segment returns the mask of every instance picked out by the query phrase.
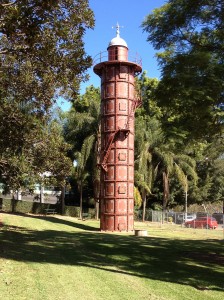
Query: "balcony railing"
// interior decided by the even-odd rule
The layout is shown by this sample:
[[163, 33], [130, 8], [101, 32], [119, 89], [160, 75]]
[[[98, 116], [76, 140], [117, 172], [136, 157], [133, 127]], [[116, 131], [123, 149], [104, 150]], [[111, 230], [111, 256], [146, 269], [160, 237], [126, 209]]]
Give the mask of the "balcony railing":
[[[93, 66], [94, 66], [99, 63], [103, 62], [108, 61], [108, 51], [104, 51], [99, 53], [93, 58]], [[134, 53], [130, 51], [128, 53], [128, 61], [131, 62], [135, 63], [141, 66], [142, 66], [142, 60], [138, 53]], [[118, 60], [116, 59], [114, 58], [114, 60]]]

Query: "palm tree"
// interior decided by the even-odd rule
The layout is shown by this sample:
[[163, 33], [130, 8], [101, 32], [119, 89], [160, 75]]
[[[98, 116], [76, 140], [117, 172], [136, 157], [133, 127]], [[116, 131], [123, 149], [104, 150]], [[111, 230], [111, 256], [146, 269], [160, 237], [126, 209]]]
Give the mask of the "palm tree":
[[[73, 106], [69, 112], [67, 116], [67, 121], [65, 125], [65, 135], [66, 139], [69, 143], [73, 145], [73, 149], [76, 154], [75, 159], [76, 159], [78, 164], [77, 167], [79, 170], [77, 173], [79, 183], [78, 184], [79, 188], [83, 187], [82, 184], [87, 178], [90, 174], [92, 179], [93, 185], [93, 189], [95, 202], [96, 214], [96, 219], [98, 215], [99, 187], [99, 170], [97, 169], [98, 151], [100, 144], [99, 134], [100, 130], [100, 90], [91, 86], [86, 89], [86, 93], [74, 102]], [[86, 164], [88, 159], [93, 162]], [[79, 159], [81, 163], [78, 163]]]
[[168, 140], [166, 137], [166, 133], [162, 127], [161, 119], [164, 113], [158, 105], [158, 100], [155, 92], [158, 85], [158, 80], [147, 78], [146, 73], [143, 73], [137, 83], [141, 90], [143, 105], [136, 114], [136, 127], [135, 144], [136, 154], [135, 161], [136, 165], [135, 180], [141, 192], [143, 200], [143, 219], [144, 219], [146, 200], [148, 196], [152, 194], [153, 188], [156, 179], [161, 179], [163, 186], [163, 210], [166, 209], [170, 196], [170, 179], [174, 177], [177, 178], [179, 183], [186, 188], [186, 179], [184, 184], [184, 178], [190, 180], [197, 181], [197, 175], [195, 169], [195, 161], [190, 156], [183, 154], [185, 150], [177, 148], [177, 143], [183, 145], [184, 136], [175, 134], [175, 140]]
[[[170, 195], [170, 179], [175, 177], [183, 188], [185, 190], [186, 190], [189, 179], [195, 184], [197, 181], [196, 164], [195, 160], [186, 154], [180, 154], [175, 147], [175, 143], [166, 140], [162, 131], [161, 130], [159, 121], [154, 118], [149, 118], [145, 117], [139, 119], [136, 126], [137, 146], [138, 155], [135, 162], [136, 166], [135, 177], [136, 184], [140, 189], [143, 201], [143, 222], [145, 218], [145, 209], [147, 196], [152, 195], [152, 192], [156, 179], [161, 178], [163, 183], [163, 210], [166, 210]], [[143, 127], [146, 130], [142, 130]]]
[[87, 170], [86, 169], [86, 164], [90, 155], [95, 140], [95, 136], [94, 135], [90, 135], [92, 136], [87, 137], [84, 141], [80, 152], [75, 153], [76, 161], [77, 163], [75, 175], [77, 182], [78, 187], [80, 194], [80, 219], [82, 219], [83, 198], [83, 188], [87, 178], [88, 178], [89, 174]]
[[135, 173], [135, 181], [140, 191], [142, 197], [143, 207], [143, 211], [142, 220], [144, 223], [145, 219], [146, 206], [147, 196], [151, 194], [152, 194], [152, 189], [153, 185], [156, 175], [156, 169], [154, 169], [152, 163], [151, 159], [152, 159], [150, 152], [148, 151], [149, 147], [149, 143], [146, 143], [143, 148], [137, 160], [136, 161], [136, 165], [137, 167]]
[[169, 182], [171, 177], [175, 177], [181, 185], [185, 192], [188, 187], [188, 177], [195, 185], [198, 178], [196, 171], [196, 163], [193, 158], [186, 154], [176, 154], [174, 150], [172, 152], [172, 143], [170, 146], [167, 142], [166, 145], [162, 145], [160, 148], [156, 147], [153, 149], [151, 149], [152, 153], [152, 162], [158, 165], [158, 175], [162, 176], [163, 184], [163, 210], [165, 210], [167, 206], [169, 200], [170, 192], [169, 188], [170, 186]]
[[143, 213], [142, 217], [143, 223], [145, 220], [145, 216], [147, 197], [152, 194], [152, 190], [157, 174], [158, 169], [158, 165], [153, 165], [152, 160], [152, 154], [150, 150], [153, 146], [151, 145], [156, 145], [159, 141], [161, 137], [161, 133], [158, 121], [154, 118], [150, 118], [147, 116], [139, 117], [136, 121], [136, 147], [137, 157], [135, 161], [135, 182], [140, 191], [142, 197], [143, 205]]

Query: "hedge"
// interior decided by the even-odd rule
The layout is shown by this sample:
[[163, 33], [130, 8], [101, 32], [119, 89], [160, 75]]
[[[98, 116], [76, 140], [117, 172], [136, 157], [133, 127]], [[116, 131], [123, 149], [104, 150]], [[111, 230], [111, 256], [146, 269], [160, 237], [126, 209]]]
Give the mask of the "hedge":
[[[39, 214], [43, 214], [45, 213], [45, 209], [50, 208], [55, 208], [58, 213], [60, 212], [60, 208], [58, 204], [51, 204], [35, 202], [31, 202], [19, 200], [6, 199], [0, 198], [0, 210], [4, 211], [5, 212], [26, 213]], [[79, 217], [80, 208], [79, 207], [71, 206], [65, 206], [65, 214], [66, 216]], [[85, 209], [84, 212], [88, 212], [93, 218], [95, 215], [95, 210], [93, 209]]]
[[[44, 214], [44, 210], [48, 208], [56, 208], [57, 210], [57, 205], [49, 204], [44, 203], [32, 202], [17, 200], [7, 199], [3, 199], [1, 198], [0, 206], [2, 206], [2, 209], [3, 211], [8, 212], [27, 213], [40, 214]], [[2, 201], [2, 205], [1, 204]]]

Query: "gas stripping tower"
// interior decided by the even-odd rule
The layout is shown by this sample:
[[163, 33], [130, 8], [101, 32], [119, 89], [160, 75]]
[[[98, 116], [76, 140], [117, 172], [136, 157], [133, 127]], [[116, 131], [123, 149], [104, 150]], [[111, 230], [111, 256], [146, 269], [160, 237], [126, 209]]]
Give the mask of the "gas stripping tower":
[[142, 70], [141, 61], [135, 57], [133, 61], [128, 61], [128, 47], [126, 42], [120, 36], [120, 28], [117, 23], [116, 30], [116, 37], [111, 40], [107, 49], [108, 57], [108, 61], [103, 61], [103, 56], [101, 52], [98, 56], [97, 63], [94, 67], [94, 71], [101, 79], [101, 139], [100, 162], [101, 173], [100, 178], [100, 227], [101, 231], [134, 231], [134, 116], [136, 108], [140, 105], [140, 100], [135, 89], [135, 78]]

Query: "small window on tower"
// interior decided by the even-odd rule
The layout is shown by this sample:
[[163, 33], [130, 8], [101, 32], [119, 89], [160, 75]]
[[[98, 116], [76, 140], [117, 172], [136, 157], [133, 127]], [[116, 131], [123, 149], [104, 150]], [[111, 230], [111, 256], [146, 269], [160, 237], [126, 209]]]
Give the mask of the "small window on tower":
[[128, 68], [125, 66], [120, 66], [120, 70], [119, 77], [122, 79], [126, 79], [127, 78]]
[[115, 47], [115, 60], [118, 60], [118, 47]]

